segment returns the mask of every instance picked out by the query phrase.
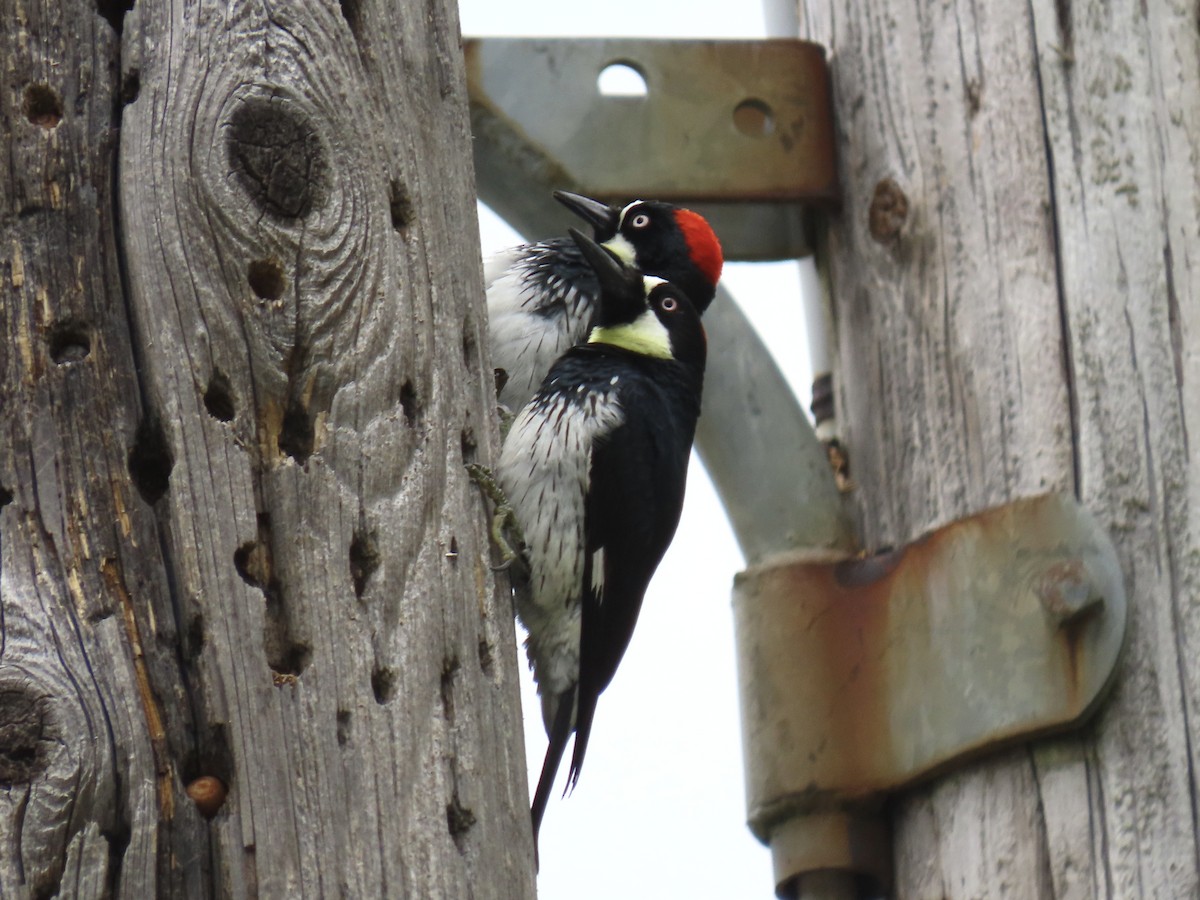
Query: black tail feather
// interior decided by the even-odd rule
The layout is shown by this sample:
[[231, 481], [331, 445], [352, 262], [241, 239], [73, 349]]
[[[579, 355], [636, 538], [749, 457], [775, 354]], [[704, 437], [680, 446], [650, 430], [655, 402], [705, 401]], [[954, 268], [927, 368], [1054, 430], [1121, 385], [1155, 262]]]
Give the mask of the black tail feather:
[[589, 691], [580, 691], [576, 720], [575, 737], [570, 768], [564, 795], [574, 790], [577, 783], [586, 751], [592, 723], [596, 707], [597, 695]]
[[531, 815], [536, 859], [539, 831], [558, 768], [564, 755], [567, 743], [571, 734], [577, 688], [573, 688], [561, 697], [549, 735], [549, 742], [531, 808]]

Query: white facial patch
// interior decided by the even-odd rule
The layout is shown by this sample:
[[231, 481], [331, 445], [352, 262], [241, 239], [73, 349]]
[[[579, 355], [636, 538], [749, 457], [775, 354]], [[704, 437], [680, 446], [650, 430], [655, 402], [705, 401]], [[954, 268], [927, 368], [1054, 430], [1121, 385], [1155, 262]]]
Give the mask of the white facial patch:
[[619, 232], [612, 238], [602, 245], [616, 256], [627, 266], [636, 266], [636, 250], [630, 241], [622, 234]]
[[636, 250], [620, 230], [624, 223], [626, 216], [632, 208], [642, 204], [643, 200], [635, 200], [625, 206], [621, 211], [618, 218], [617, 233], [613, 238], [603, 244], [607, 248], [623, 262], [627, 265], [637, 265]]

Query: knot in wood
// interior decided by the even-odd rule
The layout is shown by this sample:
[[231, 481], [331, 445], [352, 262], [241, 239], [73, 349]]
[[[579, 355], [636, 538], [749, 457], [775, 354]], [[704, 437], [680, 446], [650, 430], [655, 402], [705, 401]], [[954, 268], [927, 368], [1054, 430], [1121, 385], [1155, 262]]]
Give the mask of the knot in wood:
[[252, 97], [245, 100], [232, 112], [226, 131], [226, 143], [230, 167], [242, 187], [261, 210], [280, 219], [302, 219], [325, 204], [329, 190], [329, 166], [326, 148], [311, 118], [285, 99], [277, 96], [272, 98]]
[[876, 185], [869, 210], [869, 232], [878, 243], [889, 243], [896, 239], [906, 221], [909, 210], [908, 198], [896, 181], [889, 177], [882, 180]]
[[46, 743], [52, 739], [48, 732], [45, 712], [42, 700], [23, 687], [10, 685], [0, 689], [0, 784], [9, 786], [31, 782], [47, 767]]

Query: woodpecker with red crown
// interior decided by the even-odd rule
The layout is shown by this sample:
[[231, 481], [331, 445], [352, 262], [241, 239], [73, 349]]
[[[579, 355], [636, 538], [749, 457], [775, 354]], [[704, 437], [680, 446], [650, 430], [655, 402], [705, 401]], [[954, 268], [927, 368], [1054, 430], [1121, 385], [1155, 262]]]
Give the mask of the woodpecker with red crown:
[[[596, 275], [573, 240], [565, 237], [519, 245], [488, 258], [484, 264], [492, 357], [495, 368], [505, 373], [499, 393], [500, 402], [514, 413], [523, 407], [537, 389], [553, 362], [567, 349], [586, 340], [595, 321], [599, 288]], [[664, 202], [639, 200], [617, 208], [575, 193], [556, 191], [554, 197], [594, 227], [593, 239], [617, 256], [623, 263], [667, 281], [685, 293], [698, 313], [703, 313], [712, 301], [724, 262], [720, 243], [706, 220], [697, 213]]]
[[[574, 731], [568, 788], [576, 784], [585, 755], [598, 696], [609, 685], [632, 636], [645, 591], [676, 530], [683, 503], [687, 468], [699, 412], [707, 344], [698, 312], [680, 286], [641, 273], [572, 228], [571, 234], [583, 264], [591, 268], [597, 288], [587, 342], [570, 348], [552, 365], [534, 396], [517, 415], [505, 439], [494, 476], [523, 534], [528, 583], [515, 593], [518, 615], [529, 634], [525, 645], [538, 687], [549, 744], [531, 809], [535, 841], [560, 761]], [[633, 204], [623, 215], [645, 215]]]

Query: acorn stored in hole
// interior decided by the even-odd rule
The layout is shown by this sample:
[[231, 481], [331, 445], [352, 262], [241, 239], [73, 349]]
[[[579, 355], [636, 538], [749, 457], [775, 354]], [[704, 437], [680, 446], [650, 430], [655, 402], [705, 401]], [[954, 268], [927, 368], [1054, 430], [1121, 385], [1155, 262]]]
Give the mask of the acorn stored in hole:
[[188, 796], [192, 799], [201, 815], [208, 819], [213, 818], [223, 805], [227, 795], [226, 785], [219, 779], [213, 776], [202, 776], [191, 782], [186, 789]]

